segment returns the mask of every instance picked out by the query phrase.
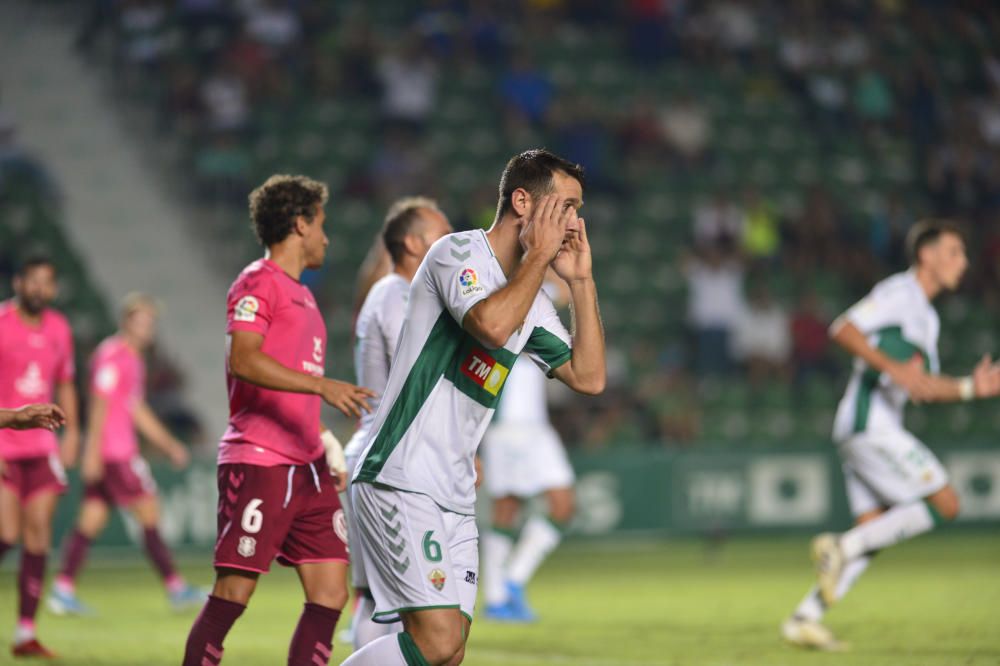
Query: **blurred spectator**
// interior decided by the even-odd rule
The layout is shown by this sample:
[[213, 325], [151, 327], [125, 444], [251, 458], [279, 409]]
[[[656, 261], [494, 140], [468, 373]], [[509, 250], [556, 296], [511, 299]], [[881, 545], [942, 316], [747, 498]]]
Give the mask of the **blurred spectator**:
[[943, 145], [933, 154], [927, 168], [927, 186], [937, 212], [947, 215], [966, 214], [977, 212], [985, 199], [990, 183], [989, 173], [990, 167], [987, 157], [978, 147], [966, 141]]
[[507, 40], [505, 28], [495, 3], [490, 0], [471, 0], [465, 29], [474, 52], [479, 60], [488, 65], [493, 65], [502, 61], [507, 56]]
[[290, 48], [296, 44], [302, 33], [302, 27], [299, 16], [292, 8], [286, 0], [258, 0], [245, 7], [245, 30], [249, 36], [278, 53]]
[[246, 149], [232, 135], [217, 134], [208, 145], [200, 149], [195, 160], [194, 171], [199, 191], [206, 200], [212, 202], [230, 202], [234, 204], [246, 202], [246, 193], [252, 187], [250, 181], [251, 161]]
[[870, 218], [869, 239], [870, 248], [874, 256], [891, 269], [903, 266], [906, 261], [904, 247], [906, 234], [914, 220], [911, 212], [906, 208], [899, 192], [894, 192], [880, 199]]
[[439, 74], [437, 66], [420, 39], [414, 35], [409, 35], [403, 39], [402, 43], [381, 58], [377, 66], [377, 74], [382, 87], [382, 110], [385, 118], [393, 123], [415, 129], [421, 129], [435, 107]]
[[383, 142], [374, 155], [370, 172], [375, 191], [380, 201], [387, 202], [415, 192], [428, 192], [433, 195], [431, 178], [434, 171], [428, 155], [408, 133], [397, 129], [388, 131], [383, 134]]
[[775, 213], [769, 203], [761, 197], [759, 191], [751, 186], [744, 191], [743, 210], [744, 222], [742, 230], [742, 245], [744, 254], [753, 262], [772, 262], [777, 259], [781, 249], [781, 237], [779, 221]]
[[42, 195], [47, 198], [56, 198], [58, 194], [58, 189], [55, 182], [48, 171], [41, 162], [25, 152], [16, 139], [16, 127], [12, 117], [0, 110], [0, 193], [8, 181], [16, 180], [21, 183], [26, 183], [39, 190]]
[[791, 321], [792, 351], [792, 358], [795, 370], [794, 379], [796, 386], [801, 386], [815, 376], [820, 375], [828, 381], [835, 381], [837, 370], [829, 351], [828, 323], [821, 312], [819, 300], [814, 292], [806, 291], [800, 299]]
[[724, 188], [719, 190], [709, 199], [701, 202], [695, 207], [693, 217], [693, 238], [698, 249], [703, 249], [725, 245], [730, 246], [742, 240], [747, 220], [744, 210], [736, 203], [732, 201]]
[[500, 80], [499, 91], [503, 102], [517, 111], [533, 123], [539, 123], [546, 117], [554, 95], [554, 88], [547, 75], [536, 67], [527, 53], [522, 51], [514, 54], [510, 67]]
[[657, 0], [628, 0], [625, 11], [627, 36], [626, 42], [629, 53], [636, 64], [651, 67], [656, 65], [674, 50], [675, 38], [669, 22], [670, 16], [667, 3]]
[[893, 93], [883, 72], [875, 64], [870, 64], [860, 70], [855, 82], [853, 97], [854, 108], [862, 121], [877, 125], [882, 125], [890, 120], [895, 113]]
[[758, 385], [768, 381], [786, 380], [788, 376], [788, 366], [791, 355], [792, 345], [788, 315], [785, 309], [775, 302], [766, 286], [761, 283], [754, 286], [747, 304], [738, 315], [733, 332], [732, 354], [735, 359], [744, 363], [751, 383]]
[[661, 129], [666, 142], [674, 151], [684, 166], [698, 166], [704, 161], [712, 135], [712, 129], [708, 112], [705, 107], [690, 95], [684, 94], [671, 103], [667, 104], [660, 112]]
[[694, 348], [694, 368], [698, 377], [728, 373], [731, 365], [730, 352], [730, 338], [744, 308], [743, 289], [743, 267], [730, 251], [731, 246], [725, 243], [704, 247], [698, 254], [687, 260], [683, 269], [688, 283], [688, 300], [687, 321], [693, 334]]
[[243, 80], [228, 61], [224, 61], [216, 69], [213, 74], [203, 81], [200, 92], [201, 101], [207, 115], [206, 120], [207, 129], [217, 132], [237, 132], [248, 128], [250, 113], [247, 90]]
[[126, 65], [141, 68], [148, 72], [158, 66], [167, 46], [168, 14], [167, 4], [159, 0], [121, 0], [118, 19], [119, 55]]
[[605, 123], [601, 122], [593, 98], [582, 96], [578, 98], [558, 101], [553, 105], [550, 115], [550, 130], [553, 134], [555, 151], [572, 162], [582, 165], [585, 169], [588, 188], [607, 189], [608, 182], [603, 163], [607, 147], [606, 142]]
[[757, 45], [760, 35], [758, 12], [749, 4], [736, 1], [722, 1], [712, 5], [710, 12], [711, 28], [719, 44], [724, 51], [737, 57], [745, 64], [749, 64], [753, 50]]

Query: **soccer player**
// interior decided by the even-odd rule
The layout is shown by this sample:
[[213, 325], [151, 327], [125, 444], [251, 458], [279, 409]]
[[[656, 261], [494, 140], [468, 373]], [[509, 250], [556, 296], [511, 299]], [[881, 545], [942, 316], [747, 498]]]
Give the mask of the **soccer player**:
[[17, 409], [0, 409], [0, 428], [7, 428], [15, 430], [21, 430], [41, 428], [53, 431], [65, 423], [65, 415], [57, 405], [40, 403], [41, 404], [29, 404]]
[[324, 229], [327, 186], [302, 176], [274, 175], [251, 193], [249, 200], [253, 228], [267, 255], [246, 267], [230, 288], [227, 299], [227, 381], [230, 405], [229, 426], [221, 441], [218, 460], [219, 512], [214, 562], [217, 576], [214, 588], [187, 639], [183, 666], [214, 666], [221, 662], [225, 637], [250, 600], [260, 574], [267, 572], [273, 559], [296, 568], [307, 600], [289, 648], [289, 666], [315, 666], [329, 663], [335, 626], [346, 598], [346, 525], [338, 494], [345, 476], [335, 479], [327, 464], [319, 419], [322, 399], [349, 416], [361, 417], [372, 391], [325, 377], [326, 328], [311, 291], [298, 281], [304, 269], [321, 267], [328, 243]]
[[[523, 357], [517, 360], [512, 368], [494, 418], [481, 446], [487, 491], [493, 500], [491, 527], [483, 537], [483, 573], [485, 581], [486, 618], [504, 621], [531, 622], [537, 617], [525, 600], [524, 587], [544, 560], [558, 544], [573, 514], [574, 502], [573, 484], [574, 474], [558, 435], [550, 423], [546, 406], [545, 375]], [[544, 493], [549, 513], [545, 516], [534, 514], [527, 519], [515, 544], [515, 526], [524, 501]], [[546, 284], [549, 294], [556, 294], [563, 283], [551, 277]], [[552, 295], [554, 301], [564, 300]]]
[[17, 406], [55, 399], [65, 416], [61, 446], [53, 432], [43, 429], [0, 431], [0, 458], [2, 469], [0, 481], [0, 558], [21, 538], [22, 548], [19, 577], [19, 610], [12, 651], [15, 656], [54, 657], [36, 638], [35, 619], [42, 590], [47, 556], [51, 540], [51, 523], [59, 495], [66, 489], [65, 469], [76, 460], [79, 439], [73, 341], [69, 325], [64, 316], [49, 307], [57, 292], [56, 268], [47, 258], [30, 258], [20, 267], [13, 281], [14, 299], [0, 305], [0, 404]]
[[[373, 284], [366, 296], [355, 325], [355, 367], [358, 383], [380, 395], [385, 391], [392, 361], [406, 312], [410, 283], [421, 262], [433, 243], [452, 230], [448, 219], [433, 200], [421, 197], [408, 197], [395, 202], [389, 209], [383, 227], [381, 239], [391, 258], [390, 272]], [[363, 563], [360, 557], [354, 556], [351, 565], [351, 578], [358, 602], [354, 617], [354, 646], [358, 649], [383, 635], [400, 631], [398, 625], [373, 623], [374, 602], [365, 577]], [[345, 448], [347, 471], [351, 474], [365, 445], [374, 416], [372, 412], [363, 415], [358, 428]], [[359, 539], [355, 513], [350, 507], [350, 492], [345, 494], [350, 542], [357, 543]], [[373, 411], [378, 405], [378, 398], [371, 401]]]
[[105, 527], [111, 507], [127, 508], [142, 528], [146, 552], [163, 581], [171, 605], [177, 610], [200, 605], [204, 600], [204, 594], [187, 584], [174, 567], [171, 555], [159, 532], [159, 509], [155, 482], [144, 459], [139, 455], [136, 428], [179, 469], [186, 467], [189, 461], [187, 449], [169, 433], [144, 400], [145, 370], [143, 355], [154, 341], [158, 314], [157, 302], [145, 295], [133, 294], [125, 299], [118, 333], [102, 342], [93, 356], [90, 380], [91, 395], [87, 439], [81, 465], [81, 473], [85, 484], [84, 497], [75, 530], [64, 544], [63, 564], [48, 598], [48, 607], [57, 615], [90, 614], [90, 610], [76, 597], [75, 584], [91, 544]]
[[985, 356], [968, 377], [939, 376], [938, 343], [940, 321], [931, 301], [942, 292], [956, 289], [968, 265], [961, 231], [950, 221], [934, 219], [917, 223], [908, 234], [907, 245], [912, 267], [883, 281], [831, 325], [831, 338], [856, 357], [853, 373], [836, 415], [833, 437], [842, 458], [848, 498], [857, 526], [839, 535], [823, 534], [813, 539], [812, 550], [819, 581], [781, 628], [785, 639], [796, 645], [834, 651], [844, 647], [821, 622], [828, 608], [844, 596], [869, 565], [876, 552], [926, 532], [958, 515], [959, 499], [941, 463], [927, 447], [903, 428], [903, 412], [907, 402], [961, 401], [1000, 395], [1000, 369]]
[[[505, 380], [519, 353], [525, 352], [548, 373], [583, 393], [599, 394], [605, 386], [604, 343], [585, 227], [576, 210], [583, 204], [582, 168], [543, 150], [530, 150], [511, 158], [501, 179], [496, 220], [489, 231], [475, 230], [447, 235], [432, 247], [412, 280], [406, 317], [390, 371], [389, 380], [350, 488], [361, 536], [353, 550], [362, 560], [375, 602], [375, 621], [402, 620], [404, 631], [374, 640], [346, 660], [345, 666], [461, 663], [471, 624], [478, 576], [478, 536], [474, 515], [476, 473], [474, 455], [502, 392]], [[561, 323], [549, 298], [539, 291], [548, 266], [570, 284], [575, 322], [572, 339]]]

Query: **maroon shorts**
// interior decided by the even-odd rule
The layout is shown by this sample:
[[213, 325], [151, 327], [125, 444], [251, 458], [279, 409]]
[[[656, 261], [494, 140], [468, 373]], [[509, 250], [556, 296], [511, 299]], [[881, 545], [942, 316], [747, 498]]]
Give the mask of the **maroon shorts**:
[[218, 513], [218, 537], [215, 548], [214, 566], [266, 573], [273, 558], [285, 565], [330, 561], [348, 561], [346, 522], [334, 480], [323, 457], [310, 465], [282, 465], [269, 467], [247, 464], [221, 464], [218, 469], [219, 508]]
[[25, 502], [38, 493], [45, 491], [63, 493], [67, 487], [65, 472], [57, 454], [51, 455], [3, 461], [3, 470], [0, 481], [18, 495], [21, 501]]
[[157, 487], [146, 461], [138, 455], [127, 461], [105, 461], [103, 475], [100, 480], [86, 485], [83, 496], [87, 499], [99, 499], [113, 506], [129, 506], [141, 498], [156, 495]]

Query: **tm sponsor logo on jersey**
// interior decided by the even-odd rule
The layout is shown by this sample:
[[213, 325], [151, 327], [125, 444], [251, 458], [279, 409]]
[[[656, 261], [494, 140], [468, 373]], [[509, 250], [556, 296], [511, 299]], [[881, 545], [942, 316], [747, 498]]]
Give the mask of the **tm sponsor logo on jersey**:
[[474, 294], [483, 293], [485, 290], [483, 286], [479, 284], [478, 276], [475, 270], [470, 267], [466, 267], [459, 274], [458, 279], [461, 289], [461, 296], [466, 297]]
[[464, 374], [492, 395], [497, 396], [509, 373], [509, 368], [496, 361], [484, 350], [480, 348], [474, 348], [464, 360], [461, 369]]

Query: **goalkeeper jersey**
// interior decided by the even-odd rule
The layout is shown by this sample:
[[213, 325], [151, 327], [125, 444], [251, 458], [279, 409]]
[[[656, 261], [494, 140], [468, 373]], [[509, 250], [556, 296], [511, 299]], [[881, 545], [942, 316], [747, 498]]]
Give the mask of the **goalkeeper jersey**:
[[[937, 348], [940, 325], [939, 317], [917, 280], [912, 270], [892, 276], [878, 283], [867, 296], [845, 312], [845, 318], [867, 336], [869, 343], [897, 361], [907, 361], [919, 354], [927, 372], [934, 374], [939, 373], [939, 360]], [[862, 359], [856, 357], [851, 378], [836, 415], [833, 434], [835, 441], [843, 441], [858, 433], [901, 428], [908, 394], [884, 373], [880, 373], [866, 364]]]
[[463, 319], [472, 307], [506, 285], [507, 280], [482, 229], [446, 235], [431, 248], [412, 280], [406, 318], [390, 371], [388, 383], [353, 480], [429, 495], [444, 510], [470, 515], [474, 514], [475, 490], [474, 455], [501, 396], [509, 371], [522, 350], [547, 373], [571, 358], [571, 339], [548, 296], [539, 291], [522, 325], [499, 349], [491, 349], [461, 328]]

